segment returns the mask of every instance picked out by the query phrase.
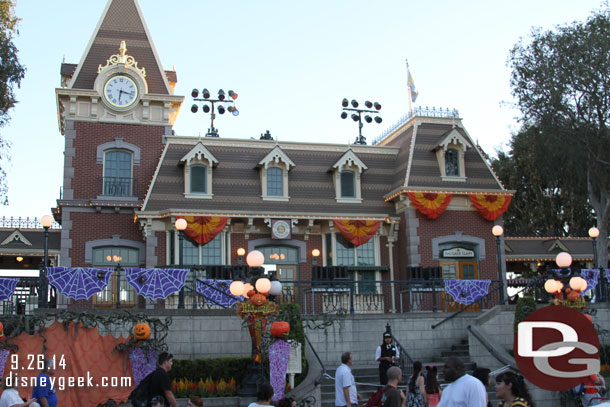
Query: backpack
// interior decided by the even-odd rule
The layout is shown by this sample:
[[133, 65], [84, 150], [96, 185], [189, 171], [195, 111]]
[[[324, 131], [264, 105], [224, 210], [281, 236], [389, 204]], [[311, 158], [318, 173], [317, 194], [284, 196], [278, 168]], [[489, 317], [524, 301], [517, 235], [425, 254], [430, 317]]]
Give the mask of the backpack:
[[149, 407], [150, 395], [150, 384], [152, 376], [155, 372], [153, 371], [143, 379], [140, 383], [131, 393], [128, 398], [132, 403], [132, 407]]
[[366, 404], [365, 407], [380, 407], [382, 406], [381, 399], [382, 401], [383, 392], [383, 388], [379, 388], [369, 399]]

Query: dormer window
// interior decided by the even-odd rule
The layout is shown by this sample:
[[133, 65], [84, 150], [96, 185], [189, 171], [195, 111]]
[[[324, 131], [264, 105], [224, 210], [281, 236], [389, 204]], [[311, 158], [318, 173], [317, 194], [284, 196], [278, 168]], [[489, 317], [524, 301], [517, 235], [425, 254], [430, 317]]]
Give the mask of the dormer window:
[[217, 165], [218, 161], [200, 141], [193, 149], [179, 161], [184, 164], [184, 177], [185, 189], [184, 195], [186, 198], [201, 199], [212, 199], [213, 195], [212, 190], [212, 179], [213, 167]]
[[453, 148], [449, 148], [445, 153], [445, 176], [453, 176], [458, 177], [460, 176], [459, 167], [459, 153], [457, 149]]
[[190, 168], [190, 193], [201, 193], [206, 194], [206, 179], [207, 167], [203, 165], [192, 165]]
[[472, 148], [471, 144], [468, 140], [466, 135], [461, 132], [459, 128], [452, 128], [441, 140], [435, 148], [442, 181], [465, 182], [467, 179], [465, 172], [465, 166], [464, 155], [468, 148]]
[[289, 201], [288, 189], [289, 187], [288, 177], [289, 171], [296, 166], [292, 161], [278, 145], [257, 164], [260, 168], [261, 184], [262, 193], [260, 197], [264, 200], [275, 201]]
[[349, 170], [345, 170], [341, 172], [341, 198], [356, 198], [355, 189], [355, 173]]
[[335, 187], [336, 201], [340, 203], [358, 203], [362, 202], [361, 189], [361, 177], [363, 172], [368, 168], [350, 148], [330, 169], [333, 174], [333, 182]]

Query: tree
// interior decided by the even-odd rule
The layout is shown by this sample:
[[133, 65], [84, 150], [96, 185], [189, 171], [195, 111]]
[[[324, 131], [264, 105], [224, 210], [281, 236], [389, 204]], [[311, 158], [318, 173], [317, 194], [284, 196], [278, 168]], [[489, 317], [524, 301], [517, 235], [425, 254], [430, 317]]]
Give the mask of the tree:
[[[499, 152], [497, 157], [491, 161], [497, 175], [507, 188], [516, 191], [510, 206], [504, 216], [505, 231], [512, 236], [555, 236], [586, 235], [588, 230], [593, 223], [593, 212], [588, 202], [585, 177], [582, 171], [575, 170], [568, 165], [556, 166], [561, 157], [556, 154], [560, 151], [547, 142], [545, 135], [537, 127], [529, 127], [522, 130], [511, 138], [509, 153]], [[579, 161], [575, 159], [571, 164]]]
[[[13, 42], [14, 36], [18, 35], [17, 25], [19, 20], [14, 13], [14, 3], [10, 0], [0, 0], [0, 126], [4, 126], [10, 120], [9, 111], [17, 103], [14, 93], [15, 86], [19, 87], [22, 80], [25, 74], [25, 67], [20, 64], [17, 55], [18, 51]], [[8, 191], [6, 167], [2, 166], [4, 161], [5, 166], [10, 160], [9, 152], [11, 143], [0, 135], [0, 203], [7, 205], [8, 201], [7, 195]]]
[[[610, 10], [606, 8], [595, 12], [585, 21], [558, 26], [553, 30], [545, 31], [533, 29], [530, 38], [518, 42], [511, 51], [508, 62], [512, 70], [511, 87], [523, 116], [521, 120], [524, 129], [537, 128], [546, 144], [546, 154], [538, 154], [541, 168], [547, 172], [553, 169], [565, 176], [574, 177], [576, 183], [581, 182], [586, 186], [586, 197], [594, 212], [600, 232], [598, 254], [602, 266], [606, 266], [608, 257], [608, 224], [610, 217]], [[561, 193], [584, 194], [576, 190], [562, 190]], [[544, 148], [539, 143], [533, 148]]]

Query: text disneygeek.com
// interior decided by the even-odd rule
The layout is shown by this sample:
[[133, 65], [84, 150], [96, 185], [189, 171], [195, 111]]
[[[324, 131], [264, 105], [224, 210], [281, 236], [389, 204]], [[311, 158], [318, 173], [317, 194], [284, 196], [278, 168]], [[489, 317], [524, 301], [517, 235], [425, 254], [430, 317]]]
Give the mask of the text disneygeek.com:
[[5, 380], [7, 386], [22, 387], [46, 386], [48, 381], [55, 390], [62, 391], [67, 388], [82, 387], [132, 387], [132, 377], [108, 377], [104, 376], [94, 381], [94, 377], [87, 371], [87, 376], [69, 377], [19, 377], [17, 378], [11, 375], [7, 376]]

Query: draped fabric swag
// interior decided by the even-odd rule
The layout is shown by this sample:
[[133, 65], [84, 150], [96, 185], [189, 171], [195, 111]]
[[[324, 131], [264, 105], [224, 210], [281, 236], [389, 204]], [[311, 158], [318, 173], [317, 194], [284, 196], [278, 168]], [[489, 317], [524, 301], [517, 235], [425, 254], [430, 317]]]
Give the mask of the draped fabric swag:
[[479, 212], [486, 220], [493, 221], [500, 217], [508, 208], [513, 197], [509, 195], [498, 195], [476, 194], [469, 194], [470, 200]]
[[182, 218], [187, 221], [187, 227], [185, 231], [186, 236], [196, 243], [200, 245], [206, 244], [215, 238], [222, 230], [225, 226], [229, 218], [225, 217], [197, 216], [185, 216], [183, 217], [177, 217], [178, 219]]
[[337, 220], [333, 220], [335, 226], [347, 240], [355, 246], [359, 246], [366, 243], [374, 236], [381, 225], [382, 221], [364, 220]]
[[451, 201], [453, 195], [449, 193], [435, 193], [413, 192], [406, 192], [412, 202], [419, 211], [429, 219], [436, 219], [444, 212]]

